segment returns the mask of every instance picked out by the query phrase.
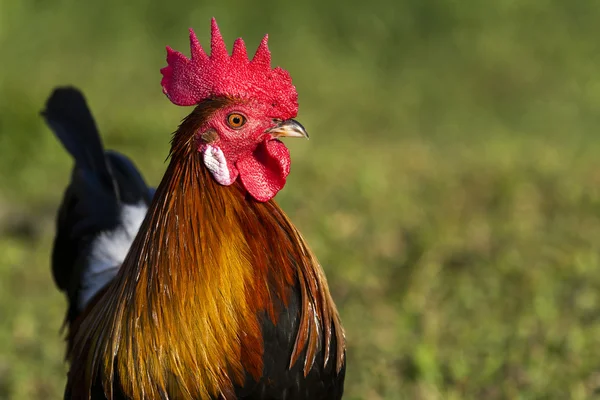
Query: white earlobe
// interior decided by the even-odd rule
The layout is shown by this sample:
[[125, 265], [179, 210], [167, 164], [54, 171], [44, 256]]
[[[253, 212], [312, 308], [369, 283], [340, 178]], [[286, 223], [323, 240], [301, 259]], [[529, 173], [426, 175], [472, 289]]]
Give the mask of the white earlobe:
[[232, 184], [234, 180], [227, 164], [227, 161], [221, 149], [216, 146], [207, 145], [203, 153], [203, 158], [205, 166], [209, 169], [216, 181], [221, 184], [226, 186]]

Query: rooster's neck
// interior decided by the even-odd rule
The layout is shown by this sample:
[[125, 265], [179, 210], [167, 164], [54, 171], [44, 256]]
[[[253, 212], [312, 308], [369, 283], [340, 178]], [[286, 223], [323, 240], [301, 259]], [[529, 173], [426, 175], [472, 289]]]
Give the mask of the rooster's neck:
[[123, 391], [132, 398], [161, 398], [164, 393], [176, 398], [207, 398], [230, 394], [236, 384], [242, 385], [247, 373], [257, 381], [263, 370], [263, 344], [259, 316], [263, 311], [277, 324], [276, 317], [287, 303], [291, 287], [295, 286], [302, 292], [302, 313], [295, 346], [290, 362], [294, 364], [306, 348], [305, 373], [311, 368], [317, 348], [326, 348], [325, 361], [329, 360], [329, 345], [332, 335], [337, 337], [338, 349], [335, 358], [338, 369], [342, 366], [344, 351], [343, 331], [320, 267], [301, 236], [274, 201], [262, 203], [252, 200], [238, 183], [228, 186], [218, 185], [204, 166], [197, 147], [195, 130], [206, 116], [196, 111], [182, 123], [174, 137], [170, 163], [133, 245], [117, 277], [83, 323], [75, 338], [72, 359], [86, 359], [88, 364], [80, 366], [90, 386], [89, 369], [105, 371], [105, 389], [112, 387], [114, 373], [118, 374]]

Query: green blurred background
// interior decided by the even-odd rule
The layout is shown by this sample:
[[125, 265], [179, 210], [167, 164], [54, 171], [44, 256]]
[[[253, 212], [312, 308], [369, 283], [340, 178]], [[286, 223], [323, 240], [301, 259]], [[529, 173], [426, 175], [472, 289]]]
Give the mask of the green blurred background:
[[161, 93], [159, 82], [167, 44], [187, 52], [187, 27], [194, 27], [202, 43], [208, 41], [210, 16], [216, 16], [228, 45], [242, 35], [252, 50], [268, 31], [274, 64], [290, 70], [300, 96], [300, 120], [311, 133], [311, 141], [288, 141], [293, 157], [292, 173], [278, 200], [308, 239], [324, 266], [346, 328], [348, 343], [347, 399], [600, 399], [600, 140], [600, 2], [547, 0], [438, 0], [376, 1], [230, 2], [112, 0], [98, 1], [0, 0], [0, 399], [59, 399], [65, 379], [64, 346], [59, 332], [66, 304], [50, 276], [49, 257], [55, 214], [72, 162], [37, 115], [54, 85], [73, 84], [84, 89], [108, 146], [130, 155], [154, 185], [164, 172], [170, 134], [190, 109], [173, 106]]

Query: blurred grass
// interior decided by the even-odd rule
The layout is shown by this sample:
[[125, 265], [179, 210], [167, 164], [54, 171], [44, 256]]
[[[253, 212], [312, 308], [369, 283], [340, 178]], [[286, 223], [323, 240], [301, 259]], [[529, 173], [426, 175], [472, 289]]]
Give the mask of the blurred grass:
[[190, 1], [157, 2], [0, 0], [0, 255], [0, 399], [58, 399], [64, 383], [63, 344], [59, 333], [65, 302], [53, 285], [48, 264], [55, 212], [72, 163], [37, 115], [52, 87], [71, 83], [84, 88], [108, 146], [130, 154], [153, 184], [161, 178], [170, 134], [188, 110], [171, 105], [160, 92], [158, 71], [164, 64], [164, 44], [187, 50], [187, 27], [194, 27], [203, 44], [208, 40], [210, 16], [216, 16], [228, 44], [241, 35], [252, 49], [268, 31], [274, 62], [290, 70], [300, 95], [300, 119], [312, 134], [310, 142], [288, 142], [294, 162], [287, 187], [277, 198], [309, 240], [324, 265], [348, 333], [347, 399], [600, 399], [600, 144], [596, 136], [600, 120], [600, 3], [585, 1], [531, 0], [486, 2], [446, 0], [307, 2], [293, 4], [266, 0], [260, 6], [239, 2], [202, 4]]

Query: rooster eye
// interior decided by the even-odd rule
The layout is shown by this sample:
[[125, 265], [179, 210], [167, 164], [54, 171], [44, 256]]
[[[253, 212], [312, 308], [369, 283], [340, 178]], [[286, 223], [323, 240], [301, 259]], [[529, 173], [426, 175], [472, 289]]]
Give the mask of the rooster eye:
[[238, 113], [232, 113], [227, 116], [227, 122], [230, 127], [234, 129], [238, 129], [242, 127], [245, 123], [246, 122], [246, 118], [242, 115]]

